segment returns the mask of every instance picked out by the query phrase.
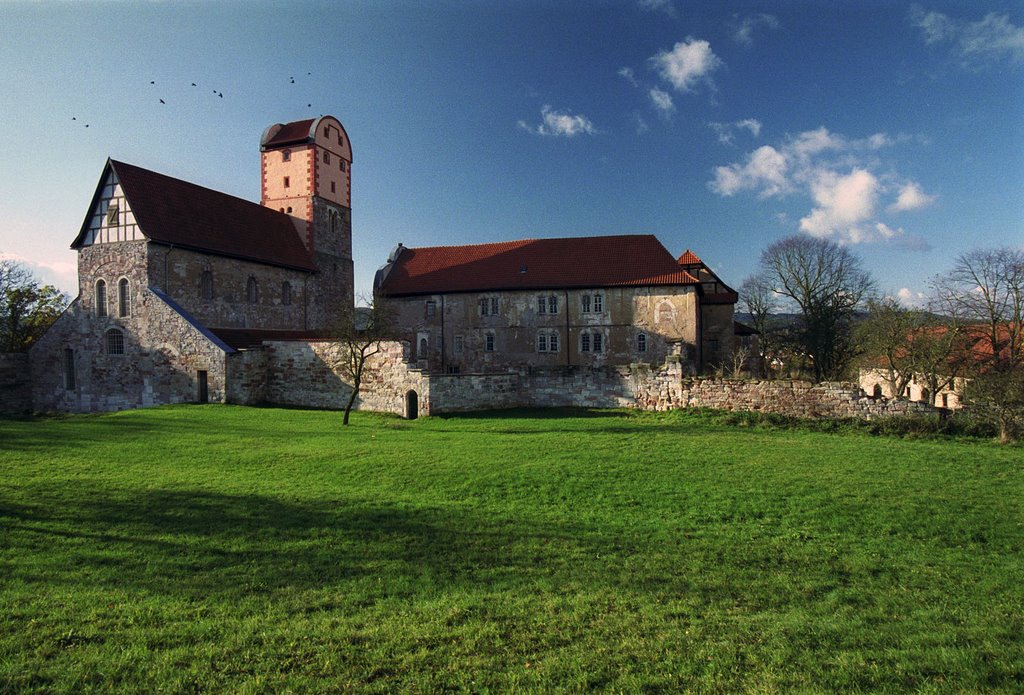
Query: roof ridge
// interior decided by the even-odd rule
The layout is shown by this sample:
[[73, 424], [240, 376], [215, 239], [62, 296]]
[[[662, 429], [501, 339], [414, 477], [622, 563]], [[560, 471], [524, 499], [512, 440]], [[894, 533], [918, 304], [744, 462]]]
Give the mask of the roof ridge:
[[402, 247], [411, 250], [419, 250], [459, 249], [489, 246], [497, 246], [535, 242], [609, 239], [646, 238], [651, 237], [658, 238], [653, 234], [647, 233], [637, 234], [619, 234], [552, 237], [531, 237], [520, 239], [491, 242], [484, 242], [472, 244], [452, 244], [432, 246]]
[[286, 213], [282, 213], [275, 209], [265, 206], [258, 202], [216, 189], [205, 186], [183, 179], [127, 162], [122, 162], [111, 158], [109, 161], [114, 168], [119, 165], [130, 167], [147, 172], [147, 173], [169, 179], [188, 186], [208, 191], [242, 202], [251, 204], [269, 211], [276, 215], [286, 215]]

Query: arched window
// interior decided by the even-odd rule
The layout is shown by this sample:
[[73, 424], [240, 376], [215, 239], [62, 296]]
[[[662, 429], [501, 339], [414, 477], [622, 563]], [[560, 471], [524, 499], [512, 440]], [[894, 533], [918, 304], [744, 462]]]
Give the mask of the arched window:
[[123, 333], [119, 330], [115, 328], [111, 328], [106, 331], [106, 350], [108, 355], [124, 355], [124, 340]]
[[119, 317], [128, 317], [131, 315], [130, 296], [130, 286], [127, 278], [121, 278], [118, 283], [118, 299]]
[[647, 334], [642, 332], [637, 334], [636, 340], [637, 352], [641, 353], [645, 353], [647, 350]]
[[75, 356], [73, 348], [65, 348], [64, 353], [64, 381], [66, 390], [73, 390], [76, 388], [75, 367]]
[[872, 397], [876, 399], [881, 398], [883, 394], [882, 395], [882, 390], [881, 385], [876, 383], [873, 387], [872, 392]]
[[254, 277], [250, 276], [247, 282], [247, 299], [249, 303], [254, 304], [259, 301], [259, 290], [257, 281]]
[[97, 317], [103, 317], [107, 316], [106, 287], [105, 281], [102, 278], [96, 281], [95, 290], [95, 299], [96, 313]]
[[209, 300], [213, 298], [213, 275], [211, 270], [204, 270], [200, 279], [200, 295], [202, 299]]
[[281, 290], [281, 301], [282, 305], [286, 306], [290, 306], [292, 302], [292, 298], [291, 287], [290, 282], [283, 280]]

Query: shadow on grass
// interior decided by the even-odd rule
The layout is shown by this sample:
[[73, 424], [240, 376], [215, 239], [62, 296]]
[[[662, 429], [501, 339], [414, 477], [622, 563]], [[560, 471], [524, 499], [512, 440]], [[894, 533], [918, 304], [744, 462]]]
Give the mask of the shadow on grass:
[[[416, 592], [427, 586], [439, 589], [482, 584], [513, 587], [540, 581], [572, 581], [585, 575], [583, 567], [566, 563], [566, 558], [612, 557], [637, 552], [640, 538], [627, 541], [578, 526], [529, 526], [506, 519], [495, 521], [446, 509], [410, 509], [374, 501], [337, 500], [332, 502], [300, 503], [259, 495], [234, 495], [195, 490], [137, 490], [127, 494], [76, 484], [73, 492], [54, 486], [24, 488], [29, 504], [0, 500], [0, 524], [6, 529], [7, 579], [49, 589], [99, 586], [171, 596], [239, 598], [249, 595], [342, 586], [365, 577], [384, 578], [380, 591], [391, 595]], [[599, 580], [618, 584], [614, 573]]]

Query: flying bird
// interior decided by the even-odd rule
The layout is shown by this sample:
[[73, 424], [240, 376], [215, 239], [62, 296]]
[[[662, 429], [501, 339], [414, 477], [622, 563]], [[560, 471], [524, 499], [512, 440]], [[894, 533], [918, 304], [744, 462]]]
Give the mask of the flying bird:
[[221, 98], [223, 98], [223, 94], [222, 92], [218, 92], [218, 96]]
[[76, 119], [77, 121], [77, 118], [73, 116], [71, 120], [75, 121]]
[[155, 85], [155, 81], [152, 81], [151, 79], [150, 83], [151, 85]]
[[165, 104], [166, 103], [163, 99], [159, 99], [159, 101], [161, 104]]
[[197, 85], [194, 81], [193, 83], [192, 81], [191, 86], [196, 87]]

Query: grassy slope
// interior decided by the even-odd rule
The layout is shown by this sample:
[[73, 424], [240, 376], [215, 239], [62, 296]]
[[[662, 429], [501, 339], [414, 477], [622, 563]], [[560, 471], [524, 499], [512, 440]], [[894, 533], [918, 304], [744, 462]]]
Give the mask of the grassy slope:
[[1020, 688], [1024, 682], [1024, 457], [1019, 447], [721, 427], [701, 413], [649, 414], [613, 411], [435, 418], [411, 422], [358, 413], [344, 432], [337, 413], [209, 406], [169, 408], [31, 422], [0, 420], [0, 690], [138, 689], [263, 691], [345, 688], [380, 690], [606, 688], [795, 689]]

